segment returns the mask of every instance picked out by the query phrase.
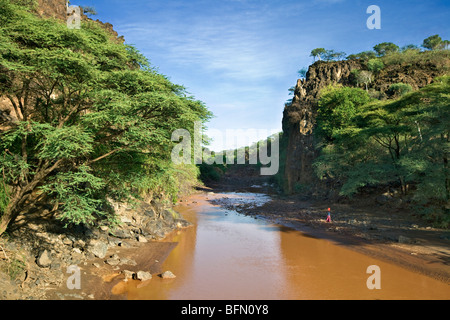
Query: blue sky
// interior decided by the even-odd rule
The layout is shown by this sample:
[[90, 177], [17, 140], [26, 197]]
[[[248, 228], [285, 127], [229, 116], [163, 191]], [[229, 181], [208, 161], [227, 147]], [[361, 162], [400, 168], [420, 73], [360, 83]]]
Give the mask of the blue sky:
[[[290, 98], [287, 90], [296, 84], [298, 70], [309, 66], [313, 61], [309, 55], [312, 49], [322, 47], [350, 54], [372, 49], [374, 45], [386, 41], [395, 43], [400, 46], [411, 44], [421, 45], [424, 38], [437, 33], [444, 39], [450, 39], [449, 15], [450, 11], [450, 1], [410, 1], [293, 0], [115, 0], [72, 0], [71, 5], [94, 6], [99, 14], [93, 18], [113, 24], [116, 31], [125, 37], [126, 43], [132, 44], [140, 50], [161, 73], [169, 77], [172, 82], [185, 86], [188, 92], [205, 103], [215, 116], [207, 125], [212, 133], [214, 129], [223, 132], [228, 129], [281, 131], [282, 115], [285, 101]], [[365, 24], [370, 15], [365, 12], [370, 5], [378, 5], [381, 10], [381, 30], [369, 30]], [[215, 140], [210, 148], [217, 150], [230, 146]], [[242, 140], [241, 145], [249, 142]]]

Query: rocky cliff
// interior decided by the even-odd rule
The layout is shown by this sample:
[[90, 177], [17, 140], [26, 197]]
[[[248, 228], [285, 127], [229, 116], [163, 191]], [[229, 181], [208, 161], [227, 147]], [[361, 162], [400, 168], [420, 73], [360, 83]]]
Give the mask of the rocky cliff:
[[[329, 62], [319, 61], [310, 66], [305, 79], [298, 79], [292, 104], [285, 106], [283, 117], [283, 140], [286, 147], [283, 177], [285, 193], [308, 192], [308, 195], [319, 195], [326, 196], [329, 191], [316, 177], [312, 165], [318, 154], [314, 137], [315, 119], [318, 106], [318, 100], [321, 89], [331, 84], [338, 84], [346, 86], [356, 86], [356, 79], [352, 70], [367, 70], [366, 63], [361, 60], [346, 60]], [[435, 77], [443, 75], [448, 68], [448, 58], [445, 62], [431, 59], [418, 59], [414, 62], [394, 63], [385, 66], [379, 73], [373, 74], [373, 78], [368, 87], [369, 92], [376, 97], [382, 99], [388, 98], [390, 94], [389, 88], [392, 84], [401, 83], [409, 84], [416, 90], [431, 83]]]
[[[67, 20], [67, 13], [66, 0], [37, 0], [37, 6], [35, 10], [37, 14], [41, 17], [46, 18], [55, 18], [61, 20]], [[104, 28], [111, 34], [113, 38], [117, 39], [117, 41], [123, 42], [124, 40], [123, 36], [119, 36], [117, 32], [114, 29], [112, 24], [105, 22], [98, 20], [94, 20]], [[82, 19], [89, 19], [87, 16], [82, 13]], [[70, 4], [75, 6], [78, 4], [74, 1]]]

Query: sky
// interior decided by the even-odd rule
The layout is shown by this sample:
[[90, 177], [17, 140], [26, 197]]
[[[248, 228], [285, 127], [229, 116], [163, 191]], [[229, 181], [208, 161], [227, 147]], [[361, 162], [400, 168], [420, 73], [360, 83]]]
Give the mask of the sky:
[[[188, 93], [204, 103], [215, 116], [207, 124], [208, 130], [204, 133], [213, 138], [210, 149], [217, 151], [247, 145], [256, 141], [248, 141], [246, 133], [257, 130], [259, 134], [255, 139], [262, 139], [273, 133], [282, 131], [282, 119], [285, 102], [290, 98], [288, 89], [296, 84], [299, 70], [312, 64], [311, 50], [320, 47], [350, 54], [370, 50], [377, 44], [384, 42], [393, 42], [401, 47], [408, 44], [422, 45], [423, 39], [438, 33], [443, 39], [450, 39], [450, 30], [448, 19], [450, 12], [450, 1], [431, 0], [427, 1], [343, 0], [124, 0], [72, 0], [70, 5], [93, 6], [98, 13], [94, 18], [112, 24], [119, 35], [123, 35], [127, 44], [133, 45], [150, 60], [151, 64], [174, 83], [184, 86]], [[366, 12], [369, 5], [377, 5], [381, 11], [381, 29], [368, 29], [366, 22], [371, 15]], [[240, 129], [237, 140], [219, 138], [228, 131], [237, 133]]]

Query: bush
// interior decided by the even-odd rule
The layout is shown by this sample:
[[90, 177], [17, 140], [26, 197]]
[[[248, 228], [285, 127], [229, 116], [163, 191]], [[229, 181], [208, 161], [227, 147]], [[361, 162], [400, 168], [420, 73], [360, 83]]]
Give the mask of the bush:
[[396, 84], [392, 84], [389, 88], [389, 92], [394, 95], [397, 96], [402, 96], [412, 91], [412, 89], [411, 85], [402, 83], [398, 83]]
[[384, 63], [379, 59], [370, 59], [367, 63], [367, 67], [369, 71], [371, 71], [375, 73], [377, 73], [380, 71], [384, 68]]

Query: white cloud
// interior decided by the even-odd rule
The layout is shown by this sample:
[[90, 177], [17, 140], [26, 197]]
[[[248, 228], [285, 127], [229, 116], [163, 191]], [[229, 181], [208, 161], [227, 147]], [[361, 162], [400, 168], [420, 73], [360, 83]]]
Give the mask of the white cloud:
[[161, 23], [161, 21], [125, 25], [121, 26], [121, 32], [127, 34], [127, 39], [131, 38], [131, 43], [138, 43], [149, 48], [156, 47], [166, 53], [165, 59], [181, 67], [190, 66], [211, 73], [220, 73], [223, 77], [235, 80], [244, 80], [251, 81], [262, 80], [283, 75], [283, 49], [267, 39], [267, 33], [271, 32], [267, 27], [267, 22], [264, 17], [253, 17], [244, 12], [240, 12], [231, 16], [213, 17], [207, 19], [201, 18], [195, 19], [188, 25], [172, 20]]

